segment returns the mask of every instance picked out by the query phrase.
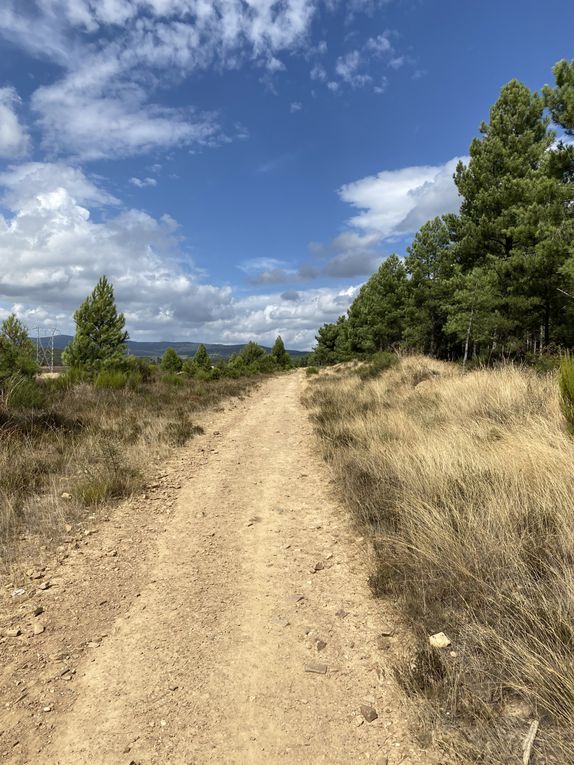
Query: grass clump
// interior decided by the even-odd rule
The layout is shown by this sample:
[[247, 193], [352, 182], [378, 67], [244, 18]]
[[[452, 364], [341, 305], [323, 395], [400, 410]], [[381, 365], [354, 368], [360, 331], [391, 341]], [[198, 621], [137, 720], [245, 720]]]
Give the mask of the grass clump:
[[306, 374], [307, 376], [318, 375], [319, 373], [319, 369], [315, 366], [310, 366], [306, 367]]
[[[461, 374], [456, 366], [418, 357], [404, 359], [381, 376], [363, 381], [354, 374], [325, 376], [312, 384], [306, 399], [323, 447], [358, 523], [372, 538], [376, 561], [370, 584], [377, 595], [396, 599], [411, 624], [416, 641], [407, 660], [396, 667], [401, 684], [422, 704], [435, 722], [445, 750], [458, 762], [500, 764], [514, 762], [532, 717], [541, 720], [536, 762], [559, 765], [570, 761], [574, 724], [574, 516], [571, 505], [574, 494], [574, 443], [564, 428], [563, 412], [569, 421], [574, 383], [573, 367], [563, 362], [560, 391], [555, 376], [510, 366]], [[448, 633], [455, 655], [430, 649], [427, 636], [440, 631]], [[518, 704], [523, 711], [517, 716], [509, 711]]]

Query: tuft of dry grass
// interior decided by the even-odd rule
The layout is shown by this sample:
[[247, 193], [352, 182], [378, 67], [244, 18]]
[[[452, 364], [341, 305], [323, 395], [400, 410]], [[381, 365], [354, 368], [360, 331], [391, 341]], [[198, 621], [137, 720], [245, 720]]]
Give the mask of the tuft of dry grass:
[[[371, 533], [378, 562], [370, 580], [375, 594], [396, 597], [410, 620], [418, 642], [409, 660], [397, 668], [397, 677], [408, 692], [427, 701], [443, 743], [454, 759], [464, 762], [504, 763], [520, 761], [520, 737], [526, 735], [529, 718], [541, 719], [536, 763], [572, 763], [574, 715], [574, 441], [567, 433], [555, 374], [542, 377], [532, 371], [511, 366], [462, 374], [456, 366], [420, 357], [411, 357], [372, 380], [352, 374], [325, 374], [311, 384], [305, 397], [324, 449], [358, 522]], [[453, 651], [438, 651], [428, 646], [428, 634], [445, 631], [453, 641]]]
[[224, 379], [207, 383], [200, 383], [181, 378], [181, 384], [176, 385], [159, 375], [153, 382], [119, 389], [95, 386], [87, 383], [64, 384], [59, 380], [44, 380], [39, 387], [42, 408], [0, 406], [0, 564], [3, 569], [13, 564], [19, 538], [35, 536], [43, 543], [59, 537], [66, 522], [78, 517], [86, 510], [132, 494], [144, 487], [146, 470], [163, 459], [171, 448], [182, 445], [203, 430], [193, 423], [192, 417], [203, 410], [217, 408], [225, 398], [245, 395], [255, 383], [255, 378]]

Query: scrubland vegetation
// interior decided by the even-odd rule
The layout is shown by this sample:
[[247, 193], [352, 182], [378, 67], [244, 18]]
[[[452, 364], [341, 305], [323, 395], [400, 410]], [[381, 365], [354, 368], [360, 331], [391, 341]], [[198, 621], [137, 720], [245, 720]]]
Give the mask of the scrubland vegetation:
[[67, 370], [57, 378], [41, 377], [35, 361], [35, 348], [23, 324], [12, 314], [0, 326], [0, 559], [6, 563], [13, 555], [15, 538], [25, 532], [47, 540], [62, 530], [66, 521], [89, 508], [127, 496], [144, 488], [146, 468], [165, 455], [170, 447], [182, 445], [202, 429], [194, 423], [194, 415], [205, 409], [217, 407], [226, 398], [243, 395], [254, 385], [258, 375], [288, 369], [292, 363], [280, 337], [269, 354], [252, 342], [232, 358], [214, 365], [204, 346], [200, 346], [194, 358], [183, 360], [172, 348], [166, 351], [160, 364], [126, 355], [126, 336], [124, 316], [116, 311], [112, 285], [103, 277], [75, 314], [76, 336], [63, 355]]
[[[521, 761], [521, 744], [531, 719], [541, 720], [534, 762], [564, 764], [573, 760], [574, 724], [574, 446], [564, 415], [571, 410], [573, 397], [561, 397], [556, 374], [540, 376], [532, 370], [509, 365], [462, 374], [460, 366], [423, 357], [379, 358], [376, 367], [334, 367], [311, 382], [306, 400], [327, 458], [359, 525], [372, 537], [377, 560], [370, 581], [375, 594], [396, 597], [417, 636], [407, 661], [396, 664], [396, 676], [408, 693], [425, 702], [428, 725], [434, 723], [443, 746], [458, 762], [508, 763]], [[430, 648], [428, 636], [443, 630], [453, 642], [450, 650]], [[562, 390], [572, 384], [573, 365], [566, 358], [562, 372]]]
[[0, 557], [6, 562], [10, 560], [16, 534], [28, 532], [47, 539], [62, 531], [64, 523], [86, 510], [142, 489], [146, 481], [146, 470], [167, 454], [170, 447], [183, 445], [202, 429], [195, 424], [195, 417], [201, 411], [219, 406], [226, 398], [244, 395], [255, 384], [255, 376], [206, 382], [161, 373], [151, 368], [147, 381], [141, 382], [140, 373], [129, 376], [122, 372], [101, 372], [92, 380], [70, 373], [56, 379], [42, 379], [38, 382], [19, 378], [4, 386], [5, 398], [0, 410]]

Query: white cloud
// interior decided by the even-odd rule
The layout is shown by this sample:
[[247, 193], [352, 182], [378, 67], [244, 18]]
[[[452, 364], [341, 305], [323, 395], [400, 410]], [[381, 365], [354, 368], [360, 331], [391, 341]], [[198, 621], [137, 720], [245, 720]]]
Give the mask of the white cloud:
[[150, 177], [143, 178], [135, 177], [130, 178], [130, 183], [138, 188], [154, 187], [157, 186], [157, 179]]
[[44, 134], [44, 146], [53, 153], [76, 156], [89, 160], [147, 152], [156, 148], [196, 144], [205, 145], [222, 140], [216, 117], [154, 104], [151, 97], [166, 80], [165, 73], [169, 74], [168, 82], [211, 67], [236, 68], [245, 61], [265, 69], [270, 74], [282, 70], [281, 53], [302, 49], [310, 31], [311, 22], [320, 5], [318, 0], [172, 0], [32, 0], [26, 4], [13, 0], [5, 0], [0, 12], [0, 33], [25, 48], [34, 55], [55, 61], [68, 71], [60, 80], [38, 89], [31, 100]]
[[[321, 323], [334, 320], [346, 310], [359, 286], [341, 289], [321, 288], [288, 293], [273, 292], [245, 297], [236, 296], [232, 288], [205, 283], [201, 273], [194, 266], [180, 238], [176, 222], [168, 216], [157, 219], [140, 210], [119, 210], [107, 207], [117, 201], [77, 169], [60, 164], [29, 163], [0, 174], [0, 183], [5, 187], [4, 202], [11, 211], [6, 218], [0, 216], [0, 318], [13, 309], [30, 326], [58, 326], [61, 331], [73, 331], [72, 313], [104, 273], [113, 281], [119, 308], [125, 312], [129, 331], [134, 338], [200, 339], [205, 341], [234, 343], [253, 339], [262, 343], [271, 343], [279, 333], [290, 347], [310, 349], [317, 328]], [[261, 268], [286, 268], [285, 262], [270, 258], [247, 261], [242, 265], [246, 272], [254, 273]], [[90, 208], [103, 206], [105, 214], [96, 218]]]
[[339, 191], [340, 197], [346, 202], [361, 211], [349, 221], [350, 225], [365, 233], [376, 234], [382, 239], [393, 236], [413, 233], [427, 220], [441, 214], [457, 211], [461, 202], [452, 177], [459, 159], [469, 160], [455, 157], [443, 165], [406, 167], [399, 170], [381, 172], [375, 176], [371, 176], [343, 186]]
[[295, 113], [300, 111], [304, 108], [301, 102], [292, 102], [290, 105], [290, 111], [291, 113]]
[[20, 102], [20, 100], [14, 88], [10, 87], [0, 88], [0, 157], [12, 159], [23, 157], [28, 153], [30, 146], [30, 139], [26, 130], [19, 120], [16, 110]]

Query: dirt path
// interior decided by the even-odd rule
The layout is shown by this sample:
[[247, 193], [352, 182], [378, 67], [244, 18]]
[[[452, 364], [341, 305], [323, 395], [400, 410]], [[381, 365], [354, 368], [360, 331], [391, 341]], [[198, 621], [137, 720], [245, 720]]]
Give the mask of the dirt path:
[[[312, 430], [299, 400], [305, 378], [299, 373], [266, 381], [254, 395], [224, 413], [213, 415], [210, 433], [194, 441], [162, 477], [139, 506], [139, 524], [134, 523], [134, 506], [118, 512], [82, 554], [64, 559], [49, 590], [57, 594], [46, 605], [46, 633], [33, 637], [5, 638], [0, 648], [11, 645], [11, 661], [1, 677], [9, 691], [0, 743], [5, 760], [13, 763], [163, 765], [167, 763], [353, 763], [357, 762], [428, 763], [435, 762], [407, 737], [404, 709], [380, 648], [381, 605], [370, 599], [362, 543], [352, 535], [344, 515], [330, 497], [326, 470], [314, 452]], [[368, 724], [360, 714], [361, 703], [375, 707], [379, 717]], [[305, 671], [306, 665], [326, 664], [326, 674]]]

